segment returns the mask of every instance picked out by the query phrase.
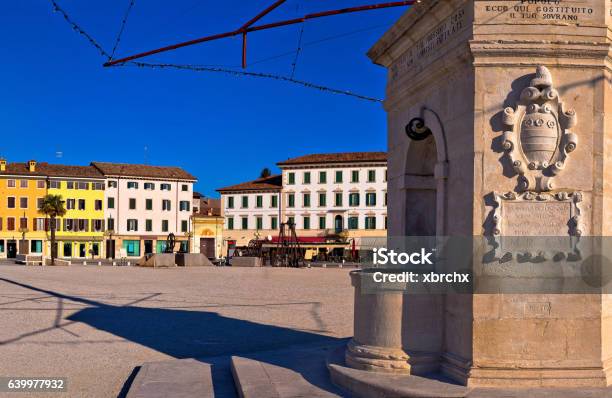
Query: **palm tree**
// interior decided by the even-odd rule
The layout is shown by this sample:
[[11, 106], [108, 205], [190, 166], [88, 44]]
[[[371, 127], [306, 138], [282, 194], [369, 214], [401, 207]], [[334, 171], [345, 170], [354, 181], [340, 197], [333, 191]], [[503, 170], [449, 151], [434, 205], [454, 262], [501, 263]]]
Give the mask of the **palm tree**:
[[66, 214], [66, 210], [64, 206], [65, 201], [63, 200], [61, 195], [47, 194], [42, 200], [42, 204], [39, 212], [49, 217], [50, 219], [50, 223], [51, 255], [51, 265], [55, 265], [55, 259], [57, 256], [57, 249], [55, 240], [56, 224], [56, 218], [64, 216]]
[[260, 174], [260, 178], [266, 178], [271, 176], [271, 174], [272, 174], [270, 169], [266, 167], [267, 168], [262, 169], [261, 173]]

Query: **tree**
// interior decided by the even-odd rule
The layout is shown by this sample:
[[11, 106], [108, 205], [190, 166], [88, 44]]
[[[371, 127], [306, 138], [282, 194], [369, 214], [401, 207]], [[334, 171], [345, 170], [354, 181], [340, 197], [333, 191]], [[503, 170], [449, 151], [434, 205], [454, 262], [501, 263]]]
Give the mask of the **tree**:
[[272, 174], [270, 169], [266, 167], [267, 168], [262, 169], [261, 173], [260, 174], [260, 178], [266, 178], [271, 176], [271, 174]]
[[45, 215], [50, 218], [49, 229], [50, 227], [51, 251], [51, 265], [55, 265], [55, 259], [57, 255], [56, 239], [55, 235], [56, 229], [56, 221], [57, 217], [61, 217], [66, 214], [66, 210], [64, 206], [65, 201], [63, 200], [61, 195], [47, 194], [42, 200], [41, 208], [39, 210], [40, 213]]

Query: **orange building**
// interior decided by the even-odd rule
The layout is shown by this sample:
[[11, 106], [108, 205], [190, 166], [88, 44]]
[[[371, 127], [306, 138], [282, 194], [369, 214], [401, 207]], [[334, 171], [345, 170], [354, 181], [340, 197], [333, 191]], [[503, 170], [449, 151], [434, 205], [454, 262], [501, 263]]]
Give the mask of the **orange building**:
[[39, 213], [40, 202], [47, 192], [46, 174], [37, 168], [37, 164], [34, 160], [27, 163], [13, 163], [7, 164], [6, 160], [0, 160], [0, 258], [13, 258], [20, 254], [46, 255], [44, 243], [46, 239], [45, 224], [45, 217]]

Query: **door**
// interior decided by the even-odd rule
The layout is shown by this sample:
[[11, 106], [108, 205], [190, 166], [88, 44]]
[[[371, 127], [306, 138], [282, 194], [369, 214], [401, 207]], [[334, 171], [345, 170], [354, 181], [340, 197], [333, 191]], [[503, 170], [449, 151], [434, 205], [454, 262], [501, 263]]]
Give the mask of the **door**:
[[83, 258], [86, 257], [86, 244], [84, 243], [80, 243], [79, 246], [79, 257]]
[[115, 240], [110, 239], [112, 240], [106, 240], [106, 258], [110, 258], [114, 259], [115, 257]]
[[207, 258], [211, 258], [209, 259], [215, 258], [215, 249], [214, 245], [215, 241], [214, 238], [200, 238], [200, 252], [201, 254], [205, 254]]
[[8, 241], [7, 242], [7, 258], [16, 258], [17, 252], [17, 242], [14, 240], [10, 240]]
[[145, 255], [154, 253], [153, 252], [153, 241], [151, 240], [145, 240], [144, 243], [144, 253]]
[[337, 215], [334, 220], [335, 232], [338, 233], [342, 232], [344, 228], [343, 227], [343, 218], [341, 215]]

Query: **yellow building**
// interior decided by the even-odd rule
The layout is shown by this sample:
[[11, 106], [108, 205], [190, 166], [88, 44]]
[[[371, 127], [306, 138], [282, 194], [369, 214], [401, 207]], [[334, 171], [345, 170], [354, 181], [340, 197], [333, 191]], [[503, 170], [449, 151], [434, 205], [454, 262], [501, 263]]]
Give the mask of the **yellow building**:
[[103, 245], [105, 227], [104, 222], [105, 218], [104, 211], [104, 187], [105, 181], [104, 177], [96, 168], [89, 166], [66, 166], [54, 165], [48, 171], [48, 194], [60, 195], [65, 202], [66, 214], [58, 220], [58, 227], [56, 231], [56, 239], [58, 246], [58, 257], [91, 258], [104, 258]]
[[27, 163], [8, 163], [4, 160], [0, 160], [0, 258], [15, 258], [19, 254], [46, 255], [44, 244], [46, 237], [45, 229], [46, 225], [44, 216], [38, 212], [40, 202], [47, 192], [46, 175], [37, 165], [34, 160]]
[[193, 241], [191, 251], [192, 252], [205, 254], [209, 258], [219, 258], [222, 256], [223, 234], [222, 236], [224, 220], [222, 216], [216, 215], [208, 215], [197, 213], [193, 215], [192, 223], [193, 225]]

